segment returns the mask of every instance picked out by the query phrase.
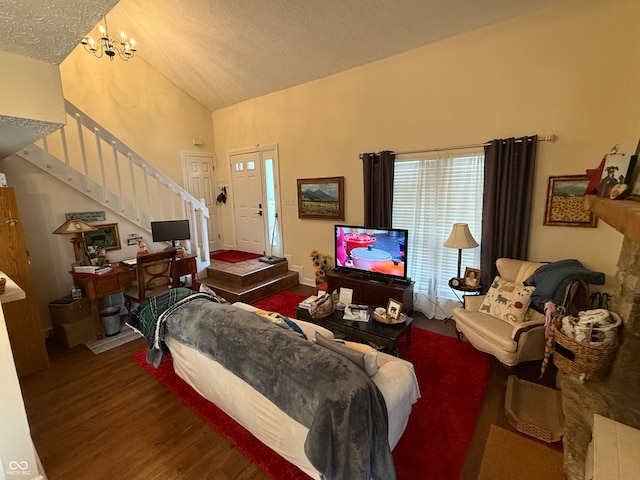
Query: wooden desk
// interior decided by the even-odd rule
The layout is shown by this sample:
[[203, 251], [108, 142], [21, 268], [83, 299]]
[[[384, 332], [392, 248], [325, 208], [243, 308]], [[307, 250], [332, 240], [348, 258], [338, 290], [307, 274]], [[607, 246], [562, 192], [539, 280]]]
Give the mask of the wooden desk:
[[[116, 264], [112, 264], [113, 271], [99, 275], [71, 272], [75, 285], [82, 289], [84, 295], [89, 299], [91, 307], [91, 311], [95, 326], [96, 336], [99, 340], [104, 337], [104, 332], [99, 311], [99, 299], [115, 293], [123, 292], [127, 285], [136, 281], [136, 270], [123, 267]], [[175, 267], [177, 275], [181, 276], [191, 275], [192, 285], [191, 289], [198, 290], [197, 273], [197, 263], [195, 255], [187, 255], [177, 260]]]

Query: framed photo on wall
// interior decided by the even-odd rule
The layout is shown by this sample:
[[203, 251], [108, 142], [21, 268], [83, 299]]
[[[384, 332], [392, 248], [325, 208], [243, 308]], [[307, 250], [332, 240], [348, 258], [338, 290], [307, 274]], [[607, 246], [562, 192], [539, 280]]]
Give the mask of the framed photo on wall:
[[84, 234], [85, 243], [87, 247], [103, 248], [106, 250], [114, 250], [121, 249], [121, 247], [117, 223], [111, 223], [113, 224], [93, 225], [99, 230], [86, 232]]
[[326, 178], [302, 179], [297, 179], [298, 204], [299, 218], [344, 220], [344, 177], [328, 177]]
[[584, 204], [584, 193], [589, 182], [589, 177], [586, 175], [572, 175], [568, 176], [554, 176], [549, 178], [545, 215], [543, 224], [547, 226], [563, 226], [586, 227], [596, 228], [597, 224], [597, 217], [592, 213], [585, 209]]

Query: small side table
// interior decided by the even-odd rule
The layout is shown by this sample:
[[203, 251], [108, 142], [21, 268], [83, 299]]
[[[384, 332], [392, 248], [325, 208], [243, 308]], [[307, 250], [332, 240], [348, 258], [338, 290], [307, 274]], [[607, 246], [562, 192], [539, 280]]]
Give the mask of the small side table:
[[[450, 288], [458, 300], [464, 308], [465, 303], [463, 297], [466, 295], [479, 295], [481, 291], [481, 287], [467, 287], [462, 285], [462, 279], [458, 279], [460, 283], [459, 285], [453, 285], [452, 283], [454, 279], [450, 279], [448, 283]], [[461, 338], [461, 334], [456, 327], [455, 330], [458, 343]], [[444, 321], [453, 321], [455, 326], [455, 321], [453, 318], [449, 318]], [[458, 293], [461, 292], [462, 298]]]
[[[475, 287], [467, 287], [462, 285], [462, 284], [455, 286], [452, 283], [454, 279], [450, 279], [448, 284], [454, 294], [460, 303], [464, 306], [464, 301], [457, 292], [462, 292], [462, 296], [468, 294], [479, 295], [481, 291], [481, 286]], [[463, 280], [459, 279], [460, 283]]]

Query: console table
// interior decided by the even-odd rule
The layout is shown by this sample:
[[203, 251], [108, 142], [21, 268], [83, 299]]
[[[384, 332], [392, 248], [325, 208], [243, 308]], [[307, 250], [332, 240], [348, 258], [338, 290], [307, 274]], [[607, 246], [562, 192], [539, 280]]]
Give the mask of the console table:
[[[71, 272], [75, 285], [82, 289], [83, 293], [90, 301], [92, 316], [94, 320], [96, 334], [96, 338], [100, 339], [104, 337], [104, 332], [99, 312], [99, 304], [98, 299], [103, 298], [115, 293], [123, 292], [126, 286], [135, 281], [137, 277], [135, 268], [126, 268], [116, 264], [111, 264], [112, 271], [100, 275], [83, 273]], [[176, 260], [175, 268], [175, 272], [179, 277], [191, 275], [193, 289], [197, 290], [197, 263], [195, 255], [186, 255]]]
[[343, 319], [343, 310], [337, 310], [327, 317], [316, 319], [311, 317], [308, 310], [297, 306], [296, 311], [296, 318], [316, 324], [335, 332], [336, 331], [343, 333], [349, 338], [355, 339], [371, 343], [388, 353], [399, 356], [397, 345], [399, 340], [406, 335], [408, 347], [411, 343], [411, 330], [413, 318], [408, 316], [407, 319], [403, 324], [385, 324], [375, 321], [371, 315], [372, 311], [369, 312], [371, 318], [366, 322]]
[[326, 274], [327, 286], [327, 293], [330, 293], [343, 287], [353, 289], [353, 302], [366, 305], [387, 307], [388, 300], [391, 298], [401, 303], [403, 312], [409, 314], [413, 311], [413, 294], [414, 282], [410, 282], [404, 283], [392, 280], [384, 281], [379, 281], [360, 278], [356, 275], [342, 272], [333, 271]]

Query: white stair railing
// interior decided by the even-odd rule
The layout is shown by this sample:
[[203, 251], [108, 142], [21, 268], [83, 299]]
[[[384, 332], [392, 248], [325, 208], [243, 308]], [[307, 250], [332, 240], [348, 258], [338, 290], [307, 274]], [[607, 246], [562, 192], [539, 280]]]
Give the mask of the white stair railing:
[[146, 232], [150, 234], [150, 222], [156, 220], [167, 220], [185, 218], [190, 219], [192, 251], [198, 255], [198, 271], [203, 270], [209, 263], [209, 233], [207, 229], [209, 211], [202, 200], [198, 200], [131, 149], [66, 99], [67, 125], [39, 141], [23, 149], [21, 156], [35, 165], [114, 212], [126, 218]]

